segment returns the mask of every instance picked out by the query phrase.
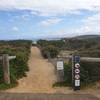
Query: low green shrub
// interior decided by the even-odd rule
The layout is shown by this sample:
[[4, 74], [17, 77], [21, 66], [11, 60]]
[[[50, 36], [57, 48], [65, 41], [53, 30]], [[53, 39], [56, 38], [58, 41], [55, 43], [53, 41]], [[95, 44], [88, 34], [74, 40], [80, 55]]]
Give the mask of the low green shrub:
[[48, 45], [50, 46], [43, 47], [41, 51], [44, 58], [48, 58], [49, 57], [53, 58], [57, 57], [57, 56], [59, 52], [58, 48], [53, 46], [54, 45]]
[[4, 88], [6, 88], [4, 89], [9, 88], [17, 85], [15, 84], [19, 84], [17, 82], [18, 79], [26, 76], [26, 72], [30, 69], [28, 69], [28, 65], [27, 64], [30, 52], [31, 43], [33, 42], [26, 40], [19, 40], [17, 41], [1, 41], [0, 44], [1, 44], [0, 47], [0, 52], [1, 56], [3, 54], [9, 54], [11, 57], [11, 55], [15, 55], [16, 57], [16, 59], [10, 60], [10, 72], [11, 84], [9, 85], [4, 83], [3, 76], [2, 60], [1, 62], [0, 60], [0, 89]]
[[1, 83], [0, 86], [0, 90], [4, 90], [15, 87], [16, 86], [18, 85], [14, 83], [10, 84]]

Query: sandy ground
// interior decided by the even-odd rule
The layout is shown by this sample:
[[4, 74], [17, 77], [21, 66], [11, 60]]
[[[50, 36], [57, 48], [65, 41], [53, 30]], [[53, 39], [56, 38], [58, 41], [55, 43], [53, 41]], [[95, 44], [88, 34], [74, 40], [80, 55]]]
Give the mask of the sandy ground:
[[50, 63], [48, 63], [48, 61], [42, 58], [40, 51], [37, 47], [33, 47], [32, 46], [31, 51], [30, 57], [28, 62], [29, 68], [30, 71], [27, 73], [27, 77], [25, 77], [21, 79], [17, 82], [19, 82], [19, 85], [15, 88], [7, 90], [10, 92], [45, 92], [52, 91], [53, 87], [52, 89], [52, 85], [56, 80], [56, 76], [54, 72], [54, 66]]
[[[27, 73], [27, 77], [25, 77], [21, 79], [17, 82], [19, 82], [19, 85], [17, 87], [10, 89], [6, 90], [6, 92], [17, 93], [58, 93], [71, 94], [69, 93], [74, 94], [91, 94], [100, 98], [100, 89], [97, 89], [91, 88], [75, 92], [71, 89], [67, 87], [63, 87], [53, 88], [52, 85], [56, 82], [56, 78], [57, 78], [55, 73], [55, 69], [54, 66], [41, 56], [40, 50], [36, 47], [32, 47], [31, 50], [31, 52], [28, 63], [30, 71]], [[100, 87], [100, 83], [98, 83], [99, 85]]]

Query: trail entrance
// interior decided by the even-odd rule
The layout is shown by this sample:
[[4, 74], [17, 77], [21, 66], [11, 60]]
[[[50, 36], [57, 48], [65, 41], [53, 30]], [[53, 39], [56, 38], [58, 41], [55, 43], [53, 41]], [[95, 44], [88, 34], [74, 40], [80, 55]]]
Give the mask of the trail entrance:
[[56, 79], [55, 71], [53, 70], [55, 70], [53, 65], [52, 64], [48, 62], [49, 61], [43, 58], [39, 49], [40, 48], [34, 47], [32, 47], [31, 50], [31, 52], [28, 63], [30, 71], [27, 73], [27, 77], [25, 77], [21, 79], [17, 82], [19, 82], [19, 85], [16, 87], [12, 89], [6, 90], [9, 92], [37, 92], [35, 93], [40, 92], [38, 93], [45, 92], [50, 92], [54, 91], [52, 85], [55, 83]]

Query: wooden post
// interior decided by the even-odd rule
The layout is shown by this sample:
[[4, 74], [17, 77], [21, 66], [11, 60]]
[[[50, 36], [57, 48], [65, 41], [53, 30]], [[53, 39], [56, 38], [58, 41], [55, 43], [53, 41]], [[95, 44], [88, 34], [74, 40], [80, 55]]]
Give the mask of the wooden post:
[[57, 69], [56, 67], [57, 71], [57, 81], [60, 82], [64, 82], [64, 61], [63, 60], [58, 58], [57, 61]]
[[51, 60], [50, 52], [47, 52], [48, 61], [52, 61]]
[[3, 67], [4, 77], [4, 82], [8, 84], [10, 84], [10, 76], [9, 63], [9, 55], [7, 54], [3, 54], [2, 59], [3, 63]]

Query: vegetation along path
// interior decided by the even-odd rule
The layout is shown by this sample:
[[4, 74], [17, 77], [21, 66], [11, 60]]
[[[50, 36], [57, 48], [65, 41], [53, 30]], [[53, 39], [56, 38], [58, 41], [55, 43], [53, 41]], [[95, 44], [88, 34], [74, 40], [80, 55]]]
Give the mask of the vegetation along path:
[[27, 77], [25, 77], [21, 79], [17, 82], [19, 82], [19, 85], [16, 87], [12, 89], [6, 90], [9, 92], [34, 92], [38, 93], [37, 92], [41, 93], [42, 91], [42, 93], [47, 92], [51, 92], [53, 91], [53, 87], [52, 86], [55, 82], [56, 81], [56, 77], [54, 69], [54, 66], [45, 59], [44, 60], [40, 52], [39, 48], [35, 47], [32, 47], [31, 50], [31, 54], [29, 58], [28, 64], [29, 66], [29, 70], [31, 70], [27, 73]]

